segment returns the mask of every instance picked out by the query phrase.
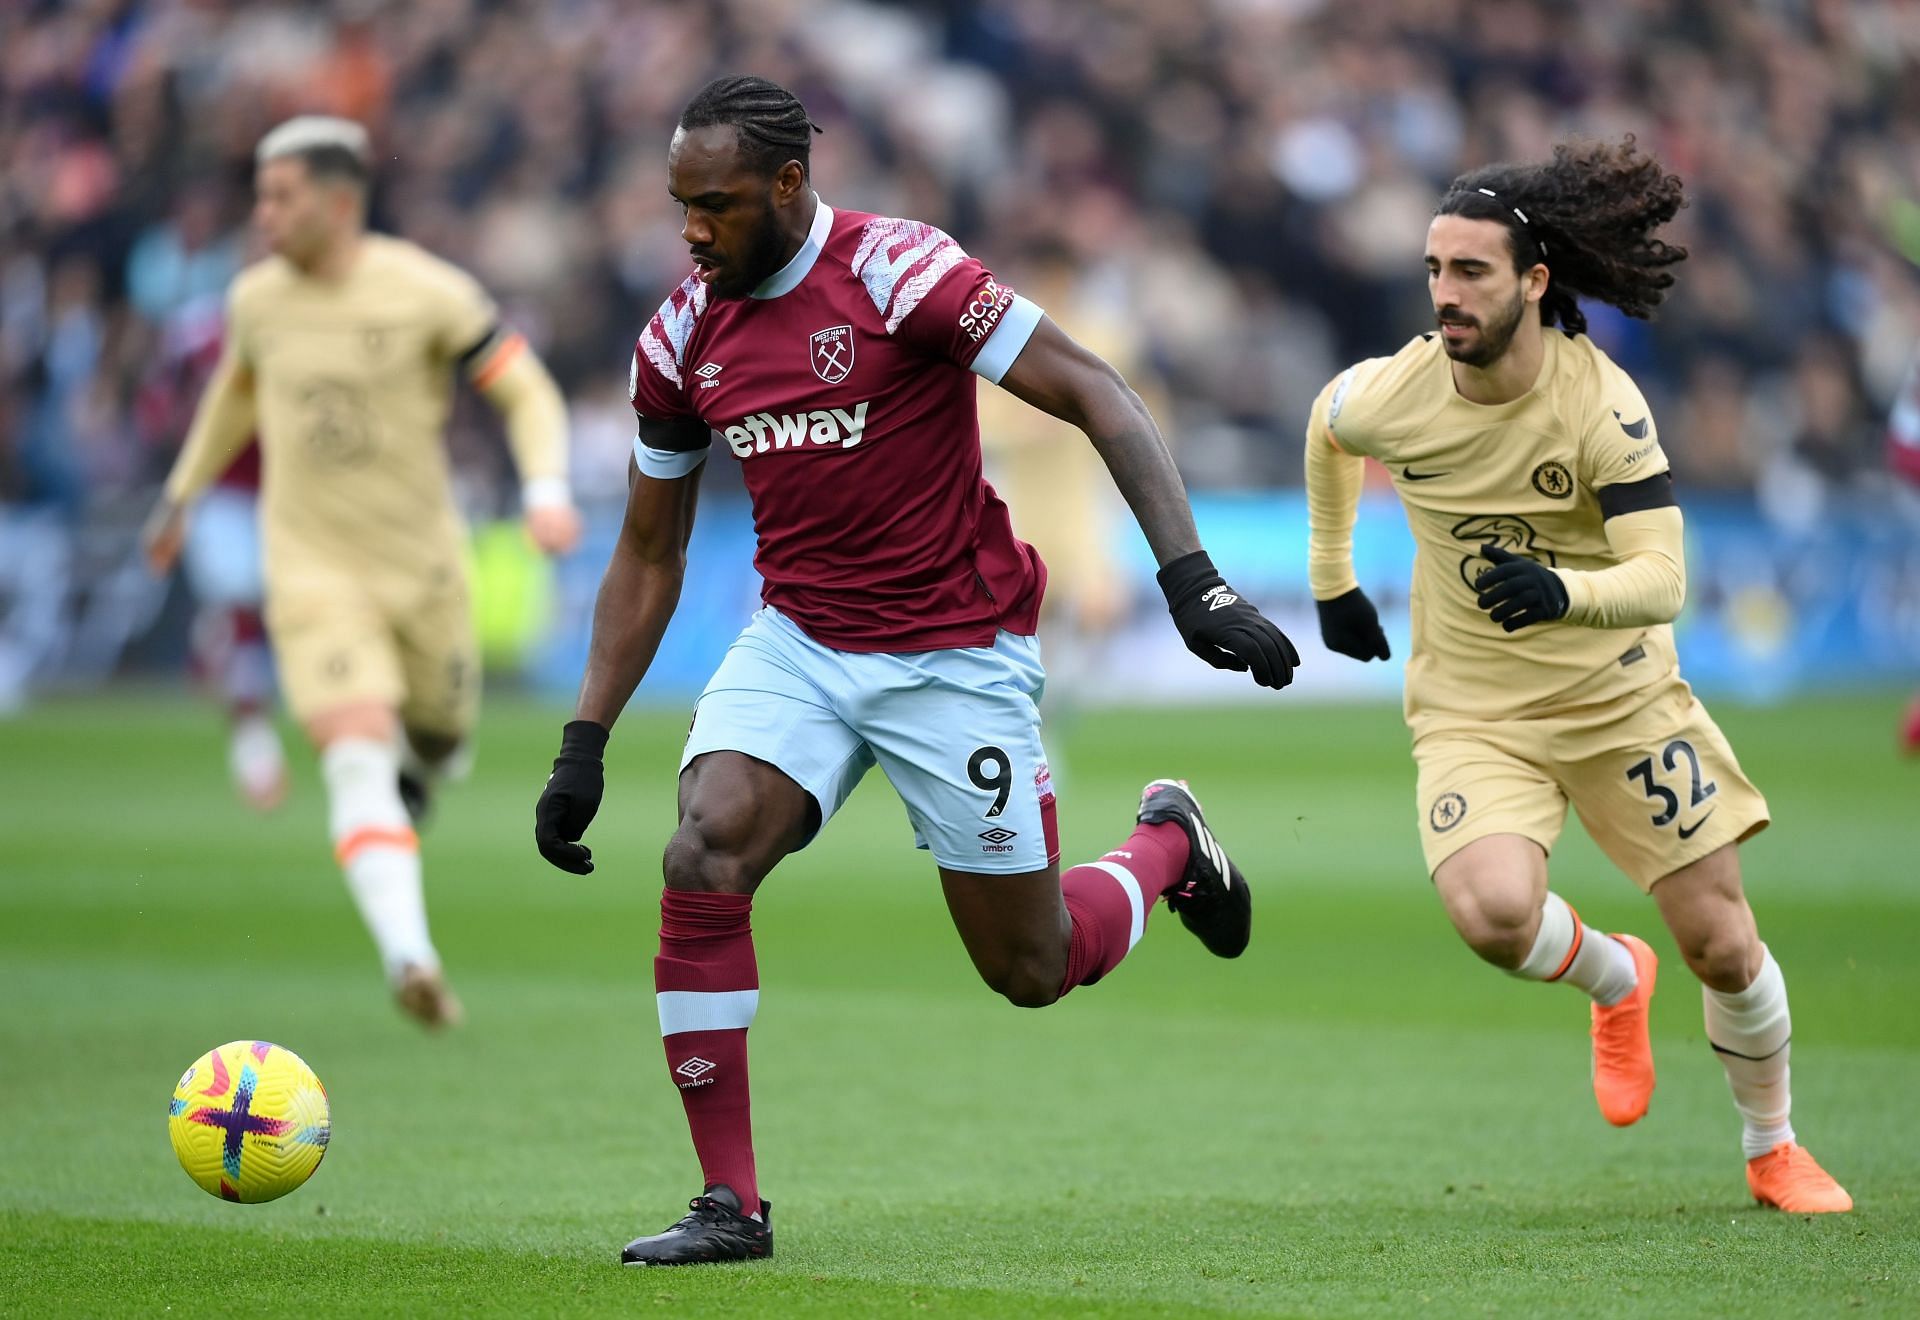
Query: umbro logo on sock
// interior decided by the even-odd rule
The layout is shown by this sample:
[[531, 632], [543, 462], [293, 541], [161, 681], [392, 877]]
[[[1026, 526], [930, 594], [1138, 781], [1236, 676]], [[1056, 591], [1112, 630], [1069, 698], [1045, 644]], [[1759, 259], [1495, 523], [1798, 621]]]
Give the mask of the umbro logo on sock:
[[687, 1078], [685, 1082], [677, 1083], [678, 1089], [687, 1089], [712, 1084], [715, 1079], [706, 1075], [717, 1069], [717, 1064], [698, 1056], [693, 1056], [684, 1061], [673, 1070], [675, 1074]]

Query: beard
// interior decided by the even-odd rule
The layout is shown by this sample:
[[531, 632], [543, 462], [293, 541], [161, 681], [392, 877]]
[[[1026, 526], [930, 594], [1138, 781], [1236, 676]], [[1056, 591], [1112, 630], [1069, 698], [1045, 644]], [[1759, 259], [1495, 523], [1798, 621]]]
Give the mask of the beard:
[[1526, 300], [1522, 291], [1516, 291], [1512, 302], [1489, 323], [1479, 323], [1456, 312], [1449, 320], [1454, 324], [1476, 325], [1480, 332], [1477, 339], [1457, 349], [1443, 339], [1443, 346], [1451, 359], [1476, 368], [1486, 368], [1499, 360], [1508, 349], [1526, 310]]
[[744, 298], [783, 266], [783, 240], [772, 201], [769, 195], [763, 202], [763, 210], [747, 248], [740, 261], [721, 279], [716, 281], [709, 292], [717, 298]]

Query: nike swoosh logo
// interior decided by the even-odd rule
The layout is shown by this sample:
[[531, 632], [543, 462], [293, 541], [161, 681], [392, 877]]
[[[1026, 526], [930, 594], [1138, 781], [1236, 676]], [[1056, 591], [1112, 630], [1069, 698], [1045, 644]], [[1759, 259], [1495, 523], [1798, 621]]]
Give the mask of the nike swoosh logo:
[[1402, 469], [1402, 476], [1409, 481], [1424, 481], [1446, 476], [1448, 472], [1437, 472], [1417, 473], [1410, 466]]
[[1645, 438], [1648, 433], [1648, 419], [1644, 417], [1633, 423], [1627, 423], [1622, 417], [1618, 410], [1613, 410], [1613, 414], [1624, 432], [1628, 437], [1637, 440]]
[[1679, 837], [1682, 841], [1689, 839], [1703, 826], [1713, 813], [1715, 809], [1711, 809], [1690, 827], [1684, 826], [1678, 827], [1677, 832]]

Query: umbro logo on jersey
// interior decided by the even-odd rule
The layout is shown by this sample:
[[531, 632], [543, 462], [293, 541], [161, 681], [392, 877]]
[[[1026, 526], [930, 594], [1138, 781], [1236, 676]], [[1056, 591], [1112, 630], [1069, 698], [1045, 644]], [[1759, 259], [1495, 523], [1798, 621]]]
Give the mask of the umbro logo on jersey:
[[870, 402], [862, 401], [851, 410], [837, 408], [783, 415], [761, 412], [725, 428], [722, 434], [737, 457], [742, 459], [771, 450], [799, 449], [811, 445], [851, 449], [862, 443]]
[[1624, 432], [1629, 438], [1637, 440], [1647, 437], [1649, 426], [1649, 419], [1644, 417], [1632, 423], [1625, 422], [1619, 410], [1613, 410], [1613, 414]]
[[723, 369], [722, 364], [708, 362], [697, 369], [696, 374], [703, 380], [700, 388], [705, 389], [715, 388], [717, 382], [717, 377]]
[[1202, 599], [1208, 601], [1210, 611], [1229, 606], [1237, 602], [1239, 598], [1236, 594], [1223, 587], [1215, 587], [1202, 594]]

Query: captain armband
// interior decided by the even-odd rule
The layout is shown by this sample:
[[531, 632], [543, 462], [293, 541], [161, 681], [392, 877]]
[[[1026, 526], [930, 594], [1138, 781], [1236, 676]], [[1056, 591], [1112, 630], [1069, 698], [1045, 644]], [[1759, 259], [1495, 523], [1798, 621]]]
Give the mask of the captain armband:
[[1611, 485], [1600, 488], [1596, 494], [1605, 520], [1627, 514], [1674, 506], [1675, 500], [1670, 472], [1661, 472], [1637, 481]]

